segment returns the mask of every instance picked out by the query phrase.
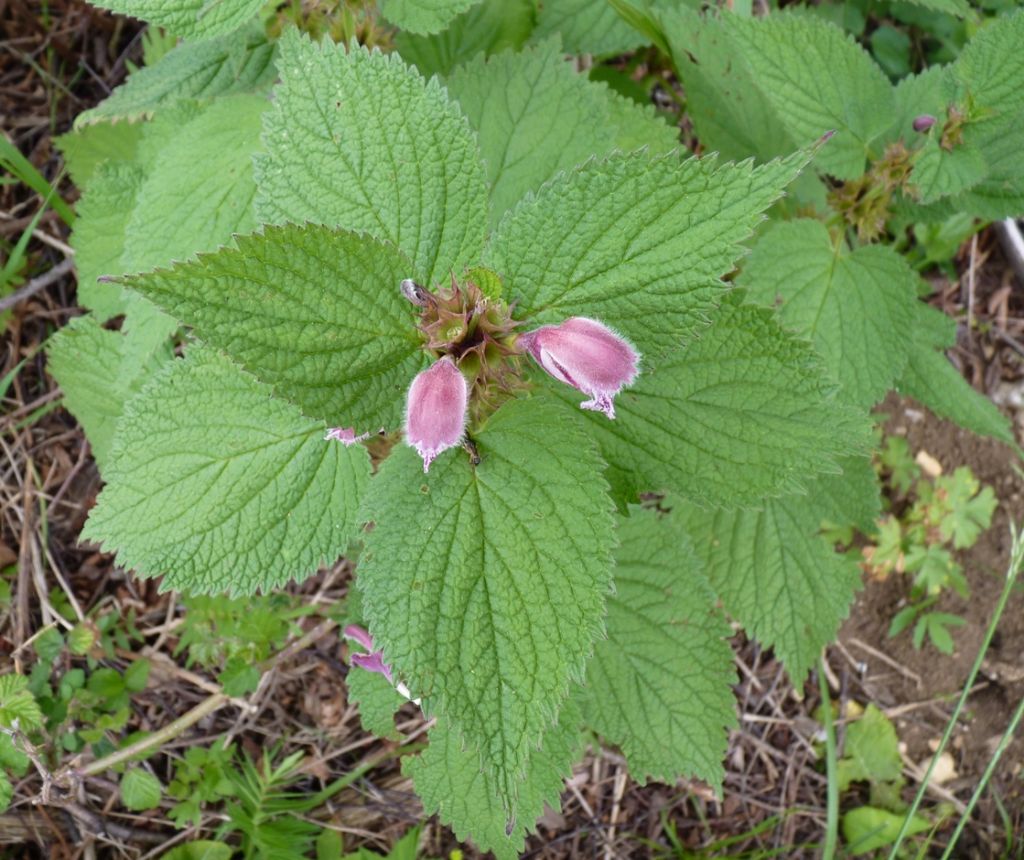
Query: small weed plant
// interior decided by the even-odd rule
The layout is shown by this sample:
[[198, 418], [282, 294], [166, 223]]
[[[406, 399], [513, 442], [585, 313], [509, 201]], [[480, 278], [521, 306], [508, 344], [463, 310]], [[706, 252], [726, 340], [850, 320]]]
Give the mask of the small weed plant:
[[864, 548], [863, 555], [868, 572], [882, 579], [892, 573], [907, 574], [911, 581], [907, 605], [892, 618], [889, 635], [896, 636], [912, 627], [914, 648], [920, 648], [926, 639], [943, 654], [952, 654], [955, 645], [949, 629], [961, 626], [966, 622], [957, 615], [932, 609], [944, 592], [953, 591], [966, 601], [971, 591], [961, 568], [954, 558], [953, 551], [970, 548], [990, 525], [997, 501], [991, 487], [981, 487], [968, 466], [959, 467], [950, 475], [921, 476], [921, 469], [911, 456], [905, 438], [888, 437], [878, 459], [883, 479], [887, 479], [892, 501], [902, 507], [902, 513], [890, 512], [880, 519], [872, 543]]
[[[692, 3], [470, 0], [288, 5], [252, 0], [95, 0], [169, 32], [148, 40], [149, 61], [59, 141], [81, 195], [72, 234], [84, 314], [50, 340], [48, 363], [88, 436], [105, 485], [82, 533], [139, 575], [188, 594], [192, 612], [180, 646], [239, 695], [259, 681], [250, 669], [285, 637], [296, 607], [263, 602], [263, 617], [244, 603], [347, 555], [356, 565], [349, 678], [367, 724], [394, 736], [394, 712], [409, 699], [434, 721], [425, 748], [403, 762], [427, 812], [500, 857], [515, 856], [592, 735], [620, 749], [637, 781], [698, 777], [720, 792], [729, 730], [736, 726], [730, 620], [773, 651], [799, 686], [846, 614], [860, 582], [859, 566], [821, 534], [822, 521], [869, 531], [881, 512], [869, 410], [893, 388], [974, 430], [1014, 444], [1008, 423], [944, 358], [956, 325], [921, 300], [927, 255], [984, 221], [1024, 210], [1024, 12], [928, 0], [938, 30], [922, 29], [921, 52], [903, 51], [903, 28], [866, 34], [864, 6], [822, 4], [751, 16], [749, 3], [701, 11]], [[187, 754], [171, 788], [182, 823], [213, 795], [231, 796], [228, 829], [305, 846], [313, 831], [267, 824], [290, 805], [291, 758], [222, 765], [215, 781]], [[35, 678], [4, 676], [3, 720], [26, 732], [77, 707], [123, 722], [119, 693], [139, 680], [89, 673], [50, 692], [45, 668]], [[909, 560], [917, 529], [967, 541], [987, 503], [956, 476], [920, 498], [920, 517], [896, 524], [921, 597], [957, 582], [952, 564]], [[599, 64], [585, 76], [564, 55], [614, 56], [647, 45], [652, 67], [681, 81], [689, 136], [648, 102], [643, 71]], [[17, 774], [26, 764], [5, 740], [0, 753]], [[75, 647], [102, 648], [100, 625]]]

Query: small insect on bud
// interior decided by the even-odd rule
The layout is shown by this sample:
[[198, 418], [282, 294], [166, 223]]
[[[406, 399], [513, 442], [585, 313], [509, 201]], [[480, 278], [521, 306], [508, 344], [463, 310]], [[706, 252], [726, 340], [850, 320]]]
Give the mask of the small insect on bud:
[[580, 408], [604, 412], [611, 420], [615, 417], [613, 398], [621, 389], [634, 381], [638, 373], [639, 353], [626, 340], [598, 321], [581, 317], [573, 317], [556, 326], [545, 326], [519, 337], [518, 346], [525, 350], [553, 377], [580, 390], [592, 398], [582, 403]]
[[937, 121], [936, 117], [927, 114], [923, 114], [913, 118], [912, 127], [915, 132], [923, 133], [932, 127]]
[[428, 471], [431, 462], [443, 451], [459, 444], [465, 431], [468, 394], [468, 384], [452, 359], [446, 355], [417, 375], [408, 390], [405, 428], [406, 442], [417, 450], [424, 462], [424, 472]]

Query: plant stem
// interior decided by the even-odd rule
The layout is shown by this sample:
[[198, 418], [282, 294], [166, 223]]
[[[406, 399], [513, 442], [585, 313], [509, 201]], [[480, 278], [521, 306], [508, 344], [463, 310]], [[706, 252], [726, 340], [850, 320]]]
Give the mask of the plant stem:
[[818, 674], [823, 724], [826, 738], [827, 800], [827, 812], [825, 841], [821, 856], [823, 860], [833, 860], [838, 840], [839, 796], [837, 778], [837, 760], [836, 741], [831, 708], [831, 701], [825, 669], [823, 652], [819, 659]]
[[970, 816], [973, 809], [992, 776], [999, 760], [1012, 741], [1017, 728], [1024, 714], [1024, 699], [1021, 700], [1013, 716], [978, 785], [972, 795], [942, 856], [941, 860], [948, 860]]
[[1010, 560], [1006, 574], [1006, 581], [985, 636], [940, 742], [921, 781], [912, 803], [903, 820], [900, 830], [888, 856], [888, 860], [895, 860], [900, 846], [907, 833], [911, 822], [922, 800], [939, 757], [945, 749], [955, 728], [960, 714], [971, 690], [1000, 619], [1004, 611], [1024, 558], [1024, 538], [1010, 523], [1012, 543]]

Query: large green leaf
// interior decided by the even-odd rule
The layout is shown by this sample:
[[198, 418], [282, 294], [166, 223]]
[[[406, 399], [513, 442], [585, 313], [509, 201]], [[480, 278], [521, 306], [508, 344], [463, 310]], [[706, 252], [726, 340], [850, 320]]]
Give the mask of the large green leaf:
[[161, 27], [180, 37], [201, 39], [210, 38], [235, 31], [254, 17], [263, 5], [265, 0], [88, 0], [93, 4], [120, 14], [132, 16]]
[[425, 77], [436, 74], [445, 76], [458, 65], [470, 61], [479, 53], [492, 54], [507, 48], [518, 49], [525, 43], [533, 29], [535, 10], [533, 0], [482, 0], [454, 19], [444, 31], [430, 35], [420, 35], [402, 31], [395, 35], [395, 45], [401, 55], [416, 66]]
[[380, 0], [380, 8], [383, 15], [391, 22], [402, 29], [421, 34], [429, 34], [439, 32], [455, 18], [480, 2], [482, 0]]
[[488, 59], [482, 55], [456, 70], [447, 81], [448, 92], [455, 97], [477, 132], [491, 187], [491, 225], [528, 192], [536, 189], [562, 169], [578, 164], [595, 155], [607, 155], [615, 149], [630, 150], [648, 144], [652, 153], [660, 154], [674, 150], [679, 133], [655, 115], [652, 107], [644, 109], [574, 71], [565, 60], [556, 40], [550, 40], [518, 53], [508, 51]]
[[545, 0], [540, 5], [535, 35], [539, 40], [559, 34], [567, 52], [601, 54], [618, 53], [631, 50], [646, 44], [646, 38], [620, 17], [606, 0]]
[[571, 774], [571, 767], [582, 751], [581, 717], [577, 705], [570, 699], [563, 707], [558, 724], [545, 734], [539, 747], [530, 751], [524, 779], [518, 787], [517, 798], [510, 813], [500, 799], [500, 787], [486, 770], [481, 770], [478, 752], [462, 743], [450, 727], [440, 722], [429, 732], [429, 748], [420, 756], [407, 760], [402, 769], [411, 777], [427, 814], [437, 814], [442, 822], [451, 828], [460, 840], [471, 838], [480, 850], [493, 852], [499, 860], [516, 860], [525, 848], [525, 834], [532, 831], [546, 804], [557, 809], [565, 778]]
[[159, 152], [138, 193], [134, 209], [125, 229], [125, 245], [118, 272], [141, 271], [192, 257], [198, 252], [211, 251], [230, 241], [233, 234], [252, 231], [256, 225], [252, 204], [255, 191], [251, 158], [259, 147], [260, 117], [269, 104], [264, 97], [241, 95], [219, 99], [180, 129]]
[[105, 476], [115, 432], [125, 404], [173, 354], [169, 337], [174, 327], [165, 323], [166, 318], [136, 320], [124, 331], [105, 330], [91, 314], [73, 320], [50, 339], [47, 345], [48, 369], [64, 391], [64, 405], [78, 419], [86, 433], [98, 465]]
[[122, 281], [195, 330], [197, 335], [225, 352], [311, 416], [322, 418], [333, 426], [353, 426], [361, 431], [397, 427], [404, 408], [404, 395], [416, 372], [426, 364], [412, 307], [400, 297], [399, 283], [408, 273], [409, 263], [397, 250], [365, 236], [315, 225], [286, 225], [236, 239], [237, 245], [166, 270], [127, 278]]
[[105, 163], [125, 164], [133, 161], [143, 130], [142, 123], [122, 123], [98, 122], [91, 125], [68, 132], [54, 139], [65, 160], [65, 164], [75, 184], [82, 189], [90, 183], [98, 168]]
[[581, 695], [586, 723], [625, 752], [631, 777], [643, 782], [648, 776], [670, 783], [684, 775], [699, 777], [721, 791], [729, 729], [735, 726], [735, 704], [730, 687], [735, 675], [732, 651], [727, 641], [731, 631], [716, 607], [716, 597], [700, 571], [701, 565], [677, 516], [664, 517], [654, 510], [634, 509], [619, 522], [614, 578], [615, 594], [608, 602], [607, 639], [598, 642], [587, 668], [587, 680]]
[[290, 29], [280, 41], [282, 83], [275, 89], [273, 110], [266, 115], [264, 141], [268, 153], [257, 160], [258, 210], [262, 222], [312, 222], [366, 232], [403, 250], [412, 262], [404, 277], [415, 277], [428, 284], [447, 279], [452, 271], [459, 275], [465, 265], [478, 262], [487, 224], [487, 185], [477, 143], [471, 127], [436, 79], [426, 82], [398, 56], [326, 43], [318, 45]]
[[678, 346], [702, 327], [725, 290], [720, 278], [732, 269], [743, 250], [740, 243], [748, 237], [767, 209], [810, 159], [810, 153], [801, 152], [756, 168], [751, 163], [718, 165], [713, 158], [679, 160], [674, 154], [653, 160], [643, 153], [592, 161], [552, 181], [507, 214], [494, 234], [488, 254], [489, 264], [504, 277], [508, 300], [516, 302], [518, 316], [532, 324], [557, 323], [575, 314], [600, 319], [631, 339], [649, 357]]
[[356, 509], [370, 476], [369, 456], [363, 447], [324, 442], [323, 424], [303, 417], [294, 407], [272, 397], [269, 390], [212, 349], [193, 346], [185, 360], [175, 361], [128, 403], [119, 427], [106, 476], [108, 481], [88, 519], [82, 536], [116, 552], [118, 563], [144, 576], [164, 575], [163, 586], [190, 592], [239, 594], [271, 589], [312, 574], [320, 564], [336, 560], [357, 531]]
[[760, 92], [794, 139], [804, 143], [835, 129], [837, 135], [819, 155], [816, 163], [824, 170], [844, 180], [861, 176], [875, 139], [890, 127], [895, 116], [892, 88], [883, 71], [855, 41], [832, 23], [809, 15], [782, 12], [758, 18], [726, 14], [722, 17], [734, 45], [736, 60], [746, 64]]
[[731, 512], [710, 510], [682, 503], [676, 509], [687, 524], [712, 585], [727, 611], [766, 647], [772, 647], [796, 685], [800, 685], [822, 648], [833, 640], [860, 584], [860, 569], [852, 557], [835, 553], [831, 545], [818, 533], [821, 514], [814, 498], [809, 495], [764, 501], [761, 509]]
[[364, 597], [364, 612], [376, 644], [429, 713], [439, 713], [478, 753], [505, 808], [512, 811], [531, 753], [555, 719], [573, 681], [581, 681], [593, 641], [602, 631], [606, 595], [610, 589], [613, 522], [600, 459], [581, 429], [560, 421], [559, 411], [538, 398], [507, 402], [474, 437], [481, 461], [475, 468], [464, 451], [445, 452], [424, 476], [422, 462], [411, 448], [397, 448], [382, 466], [367, 495], [364, 518], [373, 521], [356, 579]]
[[942, 417], [949, 419], [974, 432], [992, 437], [1011, 445], [1016, 445], [1010, 422], [989, 399], [973, 389], [944, 354], [943, 350], [955, 344], [955, 323], [939, 311], [922, 303], [917, 304], [909, 338], [910, 356], [909, 361], [896, 386], [901, 392], [914, 398]]
[[751, 297], [769, 306], [781, 302], [780, 315], [783, 324], [812, 341], [835, 378], [841, 383], [843, 397], [856, 405], [869, 407], [885, 395], [908, 361], [907, 336], [916, 300], [917, 276], [900, 255], [887, 246], [875, 245], [849, 250], [841, 240], [834, 239], [820, 221], [801, 219], [775, 223], [761, 235], [739, 281], [749, 289]]
[[837, 457], [866, 446], [866, 431], [858, 414], [834, 402], [834, 387], [808, 344], [784, 333], [767, 310], [742, 304], [739, 291], [727, 294], [711, 325], [684, 348], [642, 368], [637, 383], [616, 397], [616, 420], [610, 421], [602, 414], [578, 410], [579, 393], [559, 383], [552, 386], [599, 444], [609, 466], [608, 476], [620, 501], [634, 501], [641, 492], [670, 490], [697, 502], [730, 506], [756, 504], [766, 496], [801, 492], [818, 472], [838, 472]]
[[244, 31], [206, 41], [186, 42], [175, 47], [155, 65], [133, 71], [126, 81], [98, 106], [79, 115], [74, 123], [79, 127], [106, 120], [138, 119], [151, 116], [157, 110], [188, 99], [205, 100], [220, 96], [257, 91], [269, 87], [276, 77], [273, 44], [268, 42], [262, 28], [252, 27]]

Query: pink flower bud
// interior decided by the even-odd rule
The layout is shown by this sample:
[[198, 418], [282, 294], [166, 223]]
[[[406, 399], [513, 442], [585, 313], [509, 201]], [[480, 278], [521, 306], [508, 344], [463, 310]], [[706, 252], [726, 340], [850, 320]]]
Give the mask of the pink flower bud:
[[926, 114], [922, 114], [913, 119], [912, 126], [913, 130], [920, 133], [928, 130], [937, 122], [936, 117]]
[[629, 342], [598, 321], [581, 317], [573, 317], [556, 326], [545, 326], [520, 336], [519, 343], [553, 377], [580, 390], [592, 398], [582, 403], [580, 408], [604, 412], [611, 420], [615, 417], [613, 398], [624, 387], [632, 383], [638, 372], [639, 354]]
[[416, 449], [424, 461], [424, 472], [428, 471], [430, 463], [443, 451], [459, 444], [465, 430], [468, 393], [467, 382], [450, 357], [444, 356], [415, 377], [408, 391], [405, 430], [406, 442]]
[[354, 641], [371, 653], [351, 653], [349, 658], [352, 665], [384, 676], [395, 688], [401, 695], [418, 706], [420, 702], [420, 698], [413, 698], [407, 686], [400, 681], [395, 682], [390, 664], [385, 664], [382, 651], [373, 649], [373, 641], [368, 631], [357, 625], [348, 625], [343, 630], [344, 638]]

